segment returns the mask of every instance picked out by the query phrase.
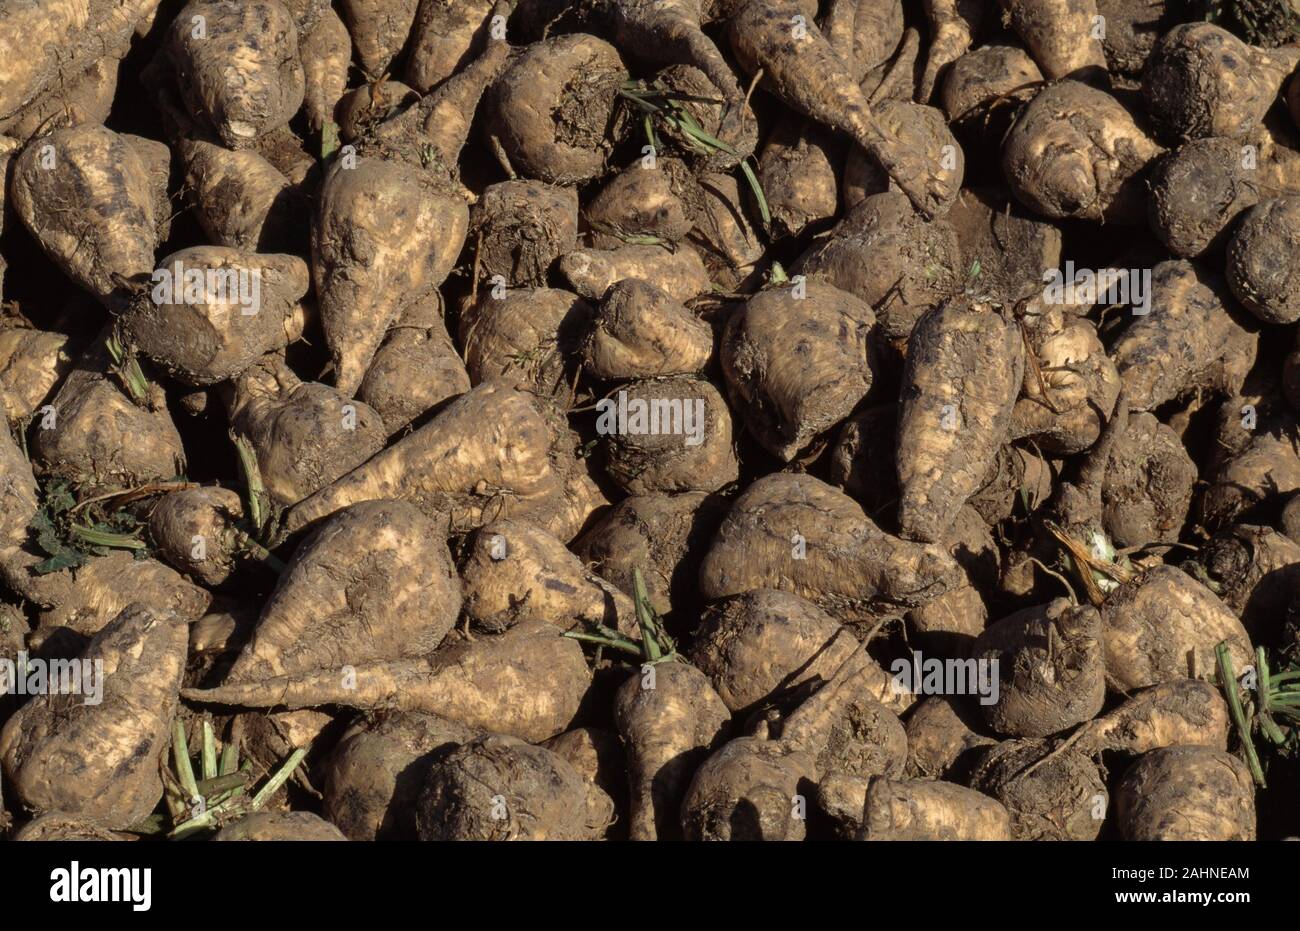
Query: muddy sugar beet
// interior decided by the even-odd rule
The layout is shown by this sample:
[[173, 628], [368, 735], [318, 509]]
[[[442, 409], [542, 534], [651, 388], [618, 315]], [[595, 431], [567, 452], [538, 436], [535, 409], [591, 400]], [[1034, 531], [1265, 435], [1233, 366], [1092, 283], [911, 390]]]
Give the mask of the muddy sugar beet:
[[1283, 0], [1217, 4], [1215, 15], [1165, 0], [252, 0], [0, 2], [0, 837], [234, 840], [918, 840], [1275, 839], [1300, 835], [1291, 749], [1300, 741], [1300, 234], [1300, 21]]

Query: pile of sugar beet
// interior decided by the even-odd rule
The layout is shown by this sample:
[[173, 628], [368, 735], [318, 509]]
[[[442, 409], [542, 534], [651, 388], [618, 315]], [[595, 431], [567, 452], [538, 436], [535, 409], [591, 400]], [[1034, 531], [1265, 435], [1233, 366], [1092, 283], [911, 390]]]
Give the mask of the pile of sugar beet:
[[1300, 833], [1300, 360], [1300, 54], [1291, 7], [1280, 0], [1194, 4], [1167, 0], [523, 0], [0, 0], [0, 400], [9, 430], [0, 430], [0, 834], [19, 839], [1255, 839]]

